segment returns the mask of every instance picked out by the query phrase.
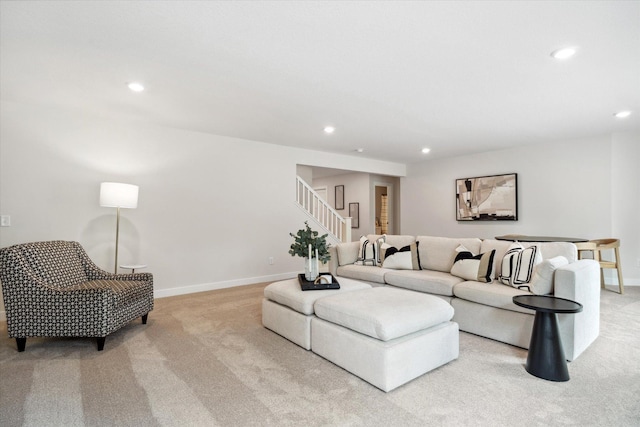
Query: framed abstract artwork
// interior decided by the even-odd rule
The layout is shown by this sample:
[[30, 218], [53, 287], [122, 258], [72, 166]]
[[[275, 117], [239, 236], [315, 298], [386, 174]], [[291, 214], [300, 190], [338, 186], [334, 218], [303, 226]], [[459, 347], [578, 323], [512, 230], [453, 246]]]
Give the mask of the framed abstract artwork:
[[349, 203], [349, 215], [352, 219], [352, 228], [359, 228], [359, 204], [360, 203], [357, 202], [353, 203]]
[[456, 220], [461, 221], [496, 221], [500, 220], [513, 221], [518, 220], [517, 203], [517, 173], [479, 177], [456, 179]]
[[338, 185], [336, 186], [335, 187], [335, 209], [338, 210], [343, 210], [344, 208], [344, 185]]

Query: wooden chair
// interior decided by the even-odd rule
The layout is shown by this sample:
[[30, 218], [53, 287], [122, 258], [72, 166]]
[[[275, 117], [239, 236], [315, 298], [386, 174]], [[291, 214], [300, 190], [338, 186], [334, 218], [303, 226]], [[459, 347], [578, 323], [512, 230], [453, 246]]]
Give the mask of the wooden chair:
[[[582, 243], [576, 243], [578, 250], [578, 258], [582, 260], [584, 252], [593, 252], [593, 259], [599, 262], [600, 266], [601, 283], [601, 287], [605, 289], [604, 273], [604, 269], [616, 269], [617, 271], [619, 289], [620, 295], [624, 292], [622, 272], [621, 271], [621, 264], [619, 250], [620, 243], [619, 239], [608, 238], [606, 239], [597, 239]], [[611, 248], [614, 252], [614, 260], [610, 261], [602, 259], [602, 251], [610, 250]]]

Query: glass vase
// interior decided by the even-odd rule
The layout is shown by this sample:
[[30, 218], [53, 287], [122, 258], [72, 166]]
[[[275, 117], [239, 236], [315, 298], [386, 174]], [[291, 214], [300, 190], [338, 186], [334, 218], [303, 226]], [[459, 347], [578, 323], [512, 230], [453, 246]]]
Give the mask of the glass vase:
[[318, 276], [318, 266], [315, 258], [305, 258], [305, 280], [313, 282]]

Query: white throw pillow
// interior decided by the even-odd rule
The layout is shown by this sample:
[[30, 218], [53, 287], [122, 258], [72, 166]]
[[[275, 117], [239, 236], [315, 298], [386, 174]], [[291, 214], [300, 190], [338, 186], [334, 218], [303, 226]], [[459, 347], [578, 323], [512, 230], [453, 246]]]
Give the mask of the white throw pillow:
[[493, 281], [493, 264], [496, 250], [492, 250], [486, 253], [475, 255], [465, 247], [460, 244], [456, 249], [457, 254], [450, 272], [453, 275], [468, 280], [483, 282], [487, 283]]
[[545, 295], [552, 294], [554, 290], [554, 273], [556, 269], [569, 263], [568, 259], [563, 256], [559, 256], [542, 261], [536, 267], [533, 276], [528, 286], [531, 292], [538, 295]]
[[539, 247], [535, 245], [525, 249], [518, 243], [514, 243], [506, 253], [502, 261], [502, 268], [500, 280], [503, 284], [518, 288], [527, 288], [537, 264], [543, 261], [540, 252]]
[[415, 242], [401, 248], [397, 248], [385, 243], [381, 245], [381, 251], [382, 267], [391, 269], [406, 270], [421, 270], [418, 248], [418, 242]]

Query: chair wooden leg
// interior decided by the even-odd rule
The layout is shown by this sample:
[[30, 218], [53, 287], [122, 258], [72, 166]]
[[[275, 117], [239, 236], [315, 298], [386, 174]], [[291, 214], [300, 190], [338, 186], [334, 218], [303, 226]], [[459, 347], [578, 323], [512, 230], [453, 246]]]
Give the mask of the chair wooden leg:
[[615, 256], [616, 268], [618, 277], [619, 291], [620, 294], [623, 294], [624, 290], [623, 285], [623, 280], [621, 268], [621, 262], [619, 252], [619, 248], [615, 247]]
[[147, 324], [148, 313], [144, 315], [142, 317], [142, 324]]
[[98, 351], [102, 351], [104, 348], [105, 341], [106, 337], [98, 337], [97, 340], [97, 347]]
[[25, 350], [26, 344], [26, 337], [22, 338], [16, 338], [17, 348], [18, 352], [22, 352]]
[[601, 286], [602, 289], [605, 289], [604, 269], [602, 268], [600, 268], [600, 272]]

